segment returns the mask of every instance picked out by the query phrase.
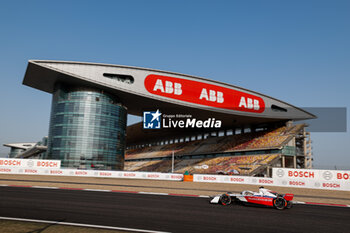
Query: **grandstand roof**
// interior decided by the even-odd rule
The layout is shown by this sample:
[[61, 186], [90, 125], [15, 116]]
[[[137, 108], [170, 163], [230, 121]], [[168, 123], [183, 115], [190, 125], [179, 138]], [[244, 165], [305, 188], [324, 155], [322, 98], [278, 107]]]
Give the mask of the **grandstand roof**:
[[[229, 84], [193, 76], [171, 72], [127, 66], [79, 62], [30, 60], [24, 77], [23, 84], [52, 94], [56, 83], [65, 83], [69, 85], [84, 86], [97, 88], [118, 96], [120, 100], [128, 109], [129, 114], [142, 116], [143, 111], [160, 109], [169, 114], [176, 113], [191, 114], [198, 119], [205, 119], [212, 117], [222, 120], [222, 128], [228, 128], [238, 126], [293, 120], [310, 119], [316, 116], [292, 105], [266, 95]], [[158, 130], [156, 134], [162, 134]], [[167, 129], [167, 133], [172, 132]]]
[[14, 148], [21, 149], [27, 149], [34, 146], [37, 143], [9, 143], [7, 144], [3, 144], [3, 146]]

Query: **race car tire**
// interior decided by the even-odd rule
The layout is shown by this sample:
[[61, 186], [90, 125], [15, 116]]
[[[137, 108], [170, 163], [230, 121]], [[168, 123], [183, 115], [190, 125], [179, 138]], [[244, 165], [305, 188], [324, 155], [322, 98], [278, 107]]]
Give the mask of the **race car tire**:
[[278, 197], [273, 200], [273, 204], [274, 208], [278, 209], [279, 210], [284, 210], [282, 209], [286, 208], [287, 204], [286, 200], [282, 197]]
[[221, 204], [227, 206], [225, 205], [230, 205], [232, 201], [231, 197], [227, 194], [223, 194], [219, 197], [221, 198], [219, 199]]
[[288, 209], [292, 208], [293, 204], [291, 201], [287, 201], [286, 209]]

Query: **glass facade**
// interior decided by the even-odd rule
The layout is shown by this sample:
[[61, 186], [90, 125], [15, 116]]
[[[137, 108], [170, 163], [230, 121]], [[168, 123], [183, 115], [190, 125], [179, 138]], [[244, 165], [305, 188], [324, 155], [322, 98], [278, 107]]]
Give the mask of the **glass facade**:
[[56, 85], [53, 95], [48, 142], [48, 149], [45, 157], [48, 159], [57, 159], [61, 160], [61, 166], [68, 168], [94, 169], [113, 170], [123, 170], [124, 164], [124, 154], [126, 134], [127, 109], [119, 103], [118, 98], [102, 91], [97, 90], [90, 88], [82, 88], [70, 87], [62, 85]]
[[24, 151], [24, 149], [14, 148], [12, 147], [9, 154], [9, 158], [15, 158], [16, 156]]

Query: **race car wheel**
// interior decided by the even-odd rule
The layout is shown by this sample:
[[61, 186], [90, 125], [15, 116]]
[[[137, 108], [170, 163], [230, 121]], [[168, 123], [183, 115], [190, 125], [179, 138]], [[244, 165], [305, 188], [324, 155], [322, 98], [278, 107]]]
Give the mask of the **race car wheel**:
[[286, 209], [287, 208], [288, 209], [292, 208], [293, 204], [291, 201], [287, 201]]
[[282, 197], [277, 197], [277, 198], [273, 200], [273, 205], [276, 209], [280, 210], [283, 210], [287, 205], [287, 204], [286, 200]]
[[222, 194], [220, 197], [220, 203], [223, 205], [230, 205], [232, 201], [231, 197], [227, 194]]

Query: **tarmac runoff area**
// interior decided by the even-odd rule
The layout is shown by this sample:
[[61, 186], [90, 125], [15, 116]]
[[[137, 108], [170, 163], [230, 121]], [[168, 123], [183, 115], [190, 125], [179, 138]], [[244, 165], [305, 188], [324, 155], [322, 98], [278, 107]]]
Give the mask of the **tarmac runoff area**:
[[[218, 194], [226, 192], [231, 192], [238, 193], [244, 190], [258, 191], [259, 185], [226, 184], [218, 183], [167, 181], [152, 180], [130, 179], [105, 178], [83, 177], [55, 176], [27, 175], [16, 175], [0, 174], [0, 186], [26, 186], [36, 188], [51, 187], [71, 189], [83, 189], [106, 191], [110, 190], [123, 192], [150, 193], [158, 194], [200, 196], [204, 197]], [[346, 191], [339, 191], [296, 188], [269, 186], [265, 187], [280, 193], [292, 193], [295, 195], [293, 201], [300, 202], [333, 204], [338, 205], [350, 205], [350, 192]]]
[[134, 232], [132, 231], [124, 230], [120, 230], [102, 229], [90, 227], [75, 226], [65, 225], [60, 225], [56, 222], [52, 222], [48, 221], [44, 222], [35, 222], [15, 220], [4, 220], [0, 219], [0, 229], [2, 233], [27, 233], [32, 232], [32, 233], [36, 232], [55, 233], [59, 232], [80, 233], [123, 233]]

